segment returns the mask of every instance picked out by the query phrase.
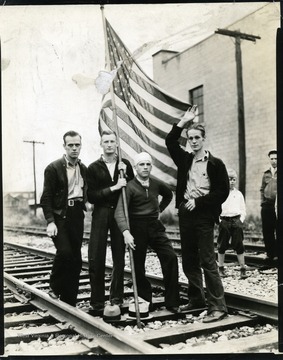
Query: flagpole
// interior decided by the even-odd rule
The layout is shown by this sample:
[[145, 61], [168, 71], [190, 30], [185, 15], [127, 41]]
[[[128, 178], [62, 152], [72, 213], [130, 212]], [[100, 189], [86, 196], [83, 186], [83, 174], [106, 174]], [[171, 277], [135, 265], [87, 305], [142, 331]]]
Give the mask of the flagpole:
[[[137, 324], [138, 328], [143, 328], [141, 323], [139, 306], [138, 297], [137, 285], [135, 271], [133, 252], [132, 248], [128, 247], [130, 258], [131, 270], [132, 276], [134, 297], [136, 314]], [[122, 160], [118, 124], [114, 93], [113, 84], [111, 81], [110, 91], [113, 111], [113, 118], [115, 127], [115, 131], [117, 136], [118, 152], [118, 161], [121, 162]], [[100, 7], [102, 15], [103, 28], [104, 32], [105, 46], [106, 60], [107, 70], [111, 71], [109, 50], [106, 29], [106, 24], [104, 14], [104, 5], [101, 5]], [[129, 227], [129, 218], [127, 202], [125, 187], [122, 187], [122, 197], [125, 216], [128, 227]], [[120, 173], [120, 177], [124, 179], [124, 172], [121, 168]]]

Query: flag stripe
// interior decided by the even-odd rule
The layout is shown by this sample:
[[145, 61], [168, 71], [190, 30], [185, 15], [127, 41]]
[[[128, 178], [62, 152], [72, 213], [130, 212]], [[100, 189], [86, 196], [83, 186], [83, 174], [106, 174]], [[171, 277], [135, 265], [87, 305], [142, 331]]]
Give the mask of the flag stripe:
[[178, 108], [180, 111], [180, 116], [182, 116], [187, 110], [189, 106], [188, 104], [177, 100], [173, 98], [168, 96], [164, 91], [160, 91], [157, 85], [155, 83], [154, 87], [152, 82], [147, 81], [139, 75], [138, 75], [136, 71], [137, 67], [134, 63], [133, 68], [133, 69], [130, 74], [131, 74], [131, 79], [145, 91], [153, 96], [157, 99], [161, 101], [162, 101], [165, 106], [169, 105], [177, 110]]
[[[157, 145], [165, 146], [165, 138], [167, 134], [171, 129], [172, 126], [169, 122], [169, 124], [161, 118], [155, 116], [138, 103], [137, 103], [133, 97], [130, 101], [132, 105], [130, 111], [128, 107], [126, 112], [130, 114], [128, 115], [124, 114], [122, 117], [129, 123], [134, 123], [137, 128], [141, 128], [142, 133], [144, 132], [153, 138]], [[180, 139], [180, 144], [185, 148], [187, 139], [182, 136]], [[110, 99], [104, 102], [103, 108], [111, 106], [111, 101]], [[119, 102], [123, 99], [115, 97], [115, 101], [119, 107]], [[124, 112], [120, 106], [119, 111]], [[107, 96], [110, 98], [110, 94]], [[129, 119], [125, 119], [127, 116]]]
[[[153, 163], [152, 176], [165, 182], [174, 188], [175, 184], [176, 174], [176, 169], [171, 169], [165, 166], [152, 155]], [[120, 144], [123, 155], [123, 157], [127, 158], [132, 164], [134, 156], [144, 150], [139, 144], [133, 143], [133, 139], [129, 137], [121, 130], [120, 140]], [[99, 127], [101, 132], [104, 129], [112, 129], [113, 125], [110, 120], [110, 123], [105, 122], [101, 123]]]
[[[134, 130], [129, 127], [124, 127], [120, 125], [119, 128], [119, 137], [124, 140], [124, 142], [131, 146], [132, 149], [137, 153], [144, 151], [149, 152], [153, 159], [153, 164], [159, 168], [163, 171], [172, 176], [173, 178], [176, 177], [176, 171], [174, 168], [174, 164], [171, 158], [168, 156], [159, 152], [154, 148], [153, 148], [144, 142], [142, 140], [135, 132]], [[106, 112], [101, 113], [101, 118], [106, 125], [111, 129], [113, 129], [114, 123], [107, 113]], [[130, 152], [129, 157], [133, 157]], [[120, 122], [118, 117], [118, 123]]]
[[[132, 57], [132, 56], [117, 34], [113, 29], [108, 21], [106, 19], [107, 29], [112, 41], [108, 41], [108, 45], [112, 51], [112, 62], [114, 59], [115, 66], [117, 66], [118, 61], [122, 59], [126, 61], [130, 65], [126, 65], [129, 70], [132, 65], [132, 71], [128, 72], [134, 77], [132, 78], [141, 79], [136, 83], [140, 83], [144, 82], [145, 85], [143, 86], [148, 92], [156, 93], [155, 97], [159, 98], [158, 97], [157, 92], [158, 91], [164, 96], [160, 96], [160, 99], [166, 98], [165, 103], [169, 104], [174, 107], [179, 108], [184, 111], [191, 105], [178, 99], [171, 94], [169, 94], [164, 90], [159, 87], [154, 81], [147, 76], [138, 64]], [[117, 43], [121, 46], [119, 47], [115, 46], [115, 37], [117, 39]], [[118, 52], [121, 58], [118, 58]], [[149, 86], [145, 86], [146, 84]]]
[[[117, 120], [119, 140], [121, 151], [125, 157], [132, 161], [135, 155], [143, 150], [151, 154], [153, 162], [152, 176], [164, 181], [170, 185], [175, 186], [177, 173], [176, 167], [171, 158], [165, 145], [165, 139], [173, 124], [179, 121], [186, 111], [191, 105], [171, 95], [162, 89], [152, 80], [146, 75], [110, 25], [106, 19], [106, 26], [111, 70], [118, 68], [118, 62], [122, 62], [113, 81], [114, 104], [112, 104], [112, 97], [109, 92], [103, 97], [101, 110], [99, 118], [99, 130], [101, 134], [102, 129], [109, 128], [115, 131], [116, 127], [115, 120]], [[180, 140], [181, 145], [185, 147], [186, 143], [186, 139], [182, 137]], [[115, 106], [116, 119], [113, 118], [113, 106]]]

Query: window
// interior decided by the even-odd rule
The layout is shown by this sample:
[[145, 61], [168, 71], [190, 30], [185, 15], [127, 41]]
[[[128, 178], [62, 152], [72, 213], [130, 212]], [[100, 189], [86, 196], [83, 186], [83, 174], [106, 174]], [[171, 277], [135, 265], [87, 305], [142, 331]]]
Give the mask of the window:
[[204, 115], [203, 96], [203, 87], [202, 85], [200, 86], [195, 88], [191, 90], [189, 90], [189, 101], [193, 106], [193, 104], [197, 105], [197, 113], [196, 111], [197, 118], [200, 123], [204, 122]]

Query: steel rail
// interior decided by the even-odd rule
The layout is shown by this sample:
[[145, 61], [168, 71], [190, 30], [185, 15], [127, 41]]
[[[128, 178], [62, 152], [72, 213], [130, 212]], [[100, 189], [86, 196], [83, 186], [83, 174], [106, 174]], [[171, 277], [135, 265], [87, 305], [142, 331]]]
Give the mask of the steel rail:
[[63, 302], [53, 299], [46, 293], [33, 287], [18, 279], [4, 272], [4, 282], [7, 287], [13, 291], [20, 289], [30, 294], [31, 300], [28, 302], [41, 309], [46, 311], [58, 320], [66, 323], [77, 332], [89, 339], [95, 338], [97, 344], [108, 353], [114, 355], [139, 354], [158, 354], [159, 350], [155, 347], [143, 341], [134, 339], [124, 334], [112, 326], [106, 323], [100, 318], [96, 318], [79, 309], [73, 307]]
[[[46, 232], [46, 228], [41, 226], [31, 226], [9, 225], [4, 225], [3, 229], [9, 231], [15, 231], [13, 232], [19, 231], [28, 233], [32, 234], [36, 234], [40, 235], [47, 236]], [[262, 235], [258, 234], [253, 234], [248, 231], [244, 233], [245, 237], [244, 241], [245, 245], [246, 246], [250, 247], [248, 246], [254, 247], [260, 249], [264, 247], [264, 245], [262, 241]], [[179, 231], [178, 229], [170, 229], [170, 227], [166, 227], [166, 233], [169, 238], [170, 238], [172, 242], [180, 242], [180, 238]], [[84, 240], [88, 240], [90, 235], [90, 231], [86, 230], [84, 232]], [[256, 244], [254, 243], [260, 240], [260, 244]], [[217, 237], [217, 233], [216, 232], [215, 237]]]
[[[15, 231], [13, 232], [19, 231], [28, 234], [43, 236], [47, 237], [46, 233], [46, 229], [42, 227], [24, 226], [15, 226], [5, 225], [3, 230], [11, 231]], [[181, 251], [180, 239], [178, 230], [173, 231], [167, 228], [166, 232], [168, 237], [172, 241], [174, 250], [179, 254]], [[245, 251], [250, 251], [264, 253], [265, 251], [263, 242], [257, 243], [250, 241], [244, 240]], [[255, 255], [251, 255], [245, 252], [245, 259], [255, 264], [261, 263], [263, 259], [259, 258], [258, 259]], [[226, 257], [225, 255], [226, 260], [232, 261], [232, 260], [236, 259], [236, 254], [232, 253], [226, 252]], [[83, 240], [85, 241], [89, 241], [90, 231], [84, 231]], [[215, 238], [214, 244], [215, 242], [215, 247], [217, 246], [217, 242]], [[110, 238], [109, 236], [108, 241], [109, 243]], [[255, 237], [258, 239], [258, 236]]]
[[[228, 307], [242, 311], [250, 311], [263, 317], [273, 320], [278, 321], [278, 304], [274, 302], [261, 299], [257, 298], [248, 297], [248, 296], [230, 292], [225, 291], [225, 299]], [[50, 251], [33, 248], [25, 245], [16, 244], [4, 241], [4, 245], [11, 246], [18, 250], [27, 251], [32, 254], [50, 258], [54, 258], [54, 253], [50, 252]], [[163, 287], [163, 279], [156, 275], [147, 273], [147, 277], [153, 286]], [[124, 278], [128, 280], [131, 279], [131, 273], [130, 269], [124, 269]], [[187, 282], [179, 281], [180, 288], [187, 289]], [[83, 260], [83, 264], [82, 268], [85, 270], [88, 269], [88, 262]], [[106, 272], [109, 273], [113, 270], [111, 265], [106, 265]], [[187, 297], [185, 290], [182, 295], [185, 299]]]

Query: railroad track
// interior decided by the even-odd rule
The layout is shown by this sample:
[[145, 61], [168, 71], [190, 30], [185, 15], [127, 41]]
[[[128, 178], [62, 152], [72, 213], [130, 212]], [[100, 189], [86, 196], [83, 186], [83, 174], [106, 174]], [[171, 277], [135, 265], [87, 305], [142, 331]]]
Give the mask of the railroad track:
[[[93, 317], [87, 313], [89, 306], [89, 297], [88, 264], [84, 261], [80, 281], [80, 292], [76, 309], [60, 301], [52, 299], [47, 295], [49, 276], [52, 264], [53, 253], [29, 247], [4, 242], [4, 275], [5, 291], [4, 296], [5, 322], [5, 344], [11, 355], [37, 355], [36, 348], [40, 348], [40, 355], [116, 354], [162, 354], [167, 350], [173, 353], [188, 352], [248, 352], [260, 351], [277, 347], [277, 304], [271, 302], [226, 292], [225, 296], [229, 311], [229, 316], [220, 322], [209, 324], [202, 324], [201, 319], [205, 312], [205, 308], [181, 314], [174, 314], [164, 309], [164, 299], [162, 295], [162, 280], [156, 276], [149, 277], [155, 291], [154, 304], [155, 309], [148, 318], [142, 320], [145, 330], [137, 328], [135, 319], [130, 319], [128, 315], [128, 300], [134, 296], [131, 287], [131, 275], [129, 271], [125, 271], [125, 300], [122, 310], [121, 321], [114, 323], [106, 323], [99, 317]], [[254, 329], [261, 327], [271, 327], [268, 333], [253, 335], [252, 339], [242, 338], [228, 341], [225, 349], [224, 343], [213, 343], [213, 351], [206, 340], [200, 340], [197, 346], [191, 346], [188, 351], [187, 347], [191, 339], [204, 339], [216, 337], [217, 332], [232, 331], [236, 328]], [[180, 294], [184, 302], [186, 301], [186, 284], [180, 281]], [[107, 267], [106, 282], [110, 280], [111, 267]], [[129, 336], [128, 329], [132, 331]]]
[[[245, 247], [245, 261], [247, 265], [255, 266], [262, 265], [264, 261], [265, 256], [265, 252], [261, 234], [246, 232], [245, 237], [244, 243]], [[46, 236], [46, 229], [42, 227], [34, 226], [22, 226], [6, 225], [3, 229], [7, 231], [20, 232], [40, 236]], [[172, 228], [168, 228], [166, 232], [171, 241], [174, 248], [177, 254], [181, 256], [181, 247], [178, 229]], [[233, 262], [237, 261], [237, 257], [234, 251], [227, 250], [225, 257], [225, 262]], [[90, 234], [90, 232], [85, 230], [84, 235], [84, 241], [88, 242]], [[217, 245], [216, 241], [217, 237], [217, 232], [215, 238], [215, 247], [217, 250]]]

